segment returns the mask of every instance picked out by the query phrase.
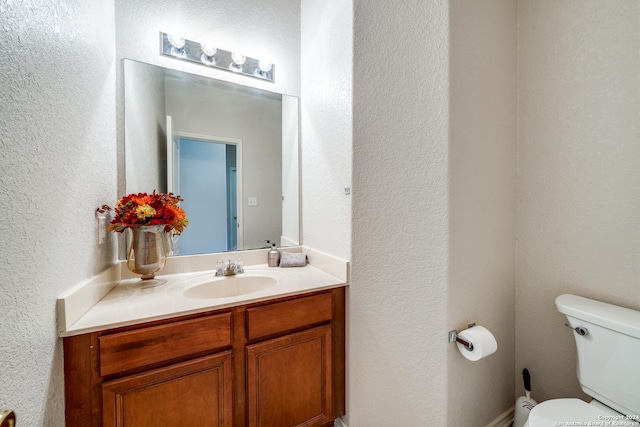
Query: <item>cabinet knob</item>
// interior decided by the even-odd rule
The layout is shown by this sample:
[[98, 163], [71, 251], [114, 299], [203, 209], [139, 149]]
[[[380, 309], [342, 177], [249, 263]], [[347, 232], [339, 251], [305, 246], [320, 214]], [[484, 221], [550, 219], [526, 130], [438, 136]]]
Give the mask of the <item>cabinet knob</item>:
[[11, 410], [3, 410], [0, 414], [0, 427], [15, 427], [16, 419], [15, 413]]

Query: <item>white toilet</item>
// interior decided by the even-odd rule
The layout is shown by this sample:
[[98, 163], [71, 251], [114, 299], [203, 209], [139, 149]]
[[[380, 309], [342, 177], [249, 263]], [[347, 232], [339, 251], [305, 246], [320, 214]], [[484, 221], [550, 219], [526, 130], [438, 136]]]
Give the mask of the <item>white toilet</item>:
[[573, 425], [596, 426], [640, 426], [636, 421], [640, 421], [640, 312], [573, 295], [566, 294], [559, 296], [556, 300], [557, 309], [567, 317], [577, 345], [577, 375], [583, 391], [594, 398], [590, 403], [577, 399], [555, 399], [543, 402], [532, 409], [525, 427], [552, 427]]

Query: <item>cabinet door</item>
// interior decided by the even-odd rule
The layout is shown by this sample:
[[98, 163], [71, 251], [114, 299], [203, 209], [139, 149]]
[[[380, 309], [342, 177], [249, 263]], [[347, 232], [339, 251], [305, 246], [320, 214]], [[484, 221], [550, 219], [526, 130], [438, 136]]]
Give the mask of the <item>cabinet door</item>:
[[153, 426], [232, 427], [232, 357], [229, 351], [161, 368], [103, 383], [103, 427], [146, 427]]
[[320, 426], [332, 422], [331, 328], [329, 324], [319, 327], [252, 345], [247, 346], [247, 398], [249, 426], [271, 427]]

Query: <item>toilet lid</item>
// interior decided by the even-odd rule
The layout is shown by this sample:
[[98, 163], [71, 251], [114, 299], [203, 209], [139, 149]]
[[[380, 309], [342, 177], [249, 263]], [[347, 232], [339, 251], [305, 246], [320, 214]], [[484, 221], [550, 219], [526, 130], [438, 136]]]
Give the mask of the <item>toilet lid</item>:
[[[534, 407], [530, 413], [528, 421], [529, 427], [557, 427], [560, 422], [564, 423], [573, 422], [569, 425], [599, 425], [607, 420], [612, 421], [613, 419], [608, 417], [623, 416], [613, 410], [605, 412], [605, 410], [598, 408], [581, 400], [571, 398], [569, 399], [556, 399], [543, 402]], [[591, 422], [594, 424], [587, 424]]]

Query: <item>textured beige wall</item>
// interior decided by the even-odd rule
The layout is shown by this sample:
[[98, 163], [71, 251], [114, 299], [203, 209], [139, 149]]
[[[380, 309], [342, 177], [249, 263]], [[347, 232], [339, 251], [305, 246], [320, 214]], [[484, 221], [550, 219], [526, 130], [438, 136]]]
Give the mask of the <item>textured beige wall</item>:
[[349, 407], [348, 422], [350, 427], [387, 426], [447, 426], [447, 357], [448, 203], [448, 149], [449, 127], [448, 60], [449, 28], [448, 1], [409, 0], [401, 2], [355, 0], [354, 5], [353, 139], [353, 195], [352, 272], [349, 293]]
[[455, 345], [448, 346], [448, 426], [479, 426], [487, 424], [513, 404], [515, 345], [515, 241], [517, 85], [517, 7], [513, 0], [450, 1], [450, 117], [449, 176], [450, 245], [449, 250], [448, 329], [465, 329], [467, 324], [475, 322], [488, 328], [496, 338], [499, 347], [495, 354], [476, 362], [470, 362], [461, 356]]
[[[519, 37], [518, 222], [516, 376], [525, 366], [532, 372], [533, 396], [539, 400], [580, 394], [575, 372], [575, 344], [571, 332], [562, 325], [566, 319], [555, 310], [554, 298], [563, 293], [572, 293], [640, 309], [640, 56], [640, 3], [636, 0], [565, 0], [540, 0], [518, 2]], [[520, 379], [516, 383], [516, 394], [521, 394], [522, 386]]]
[[0, 407], [15, 409], [19, 426], [64, 426], [64, 404], [62, 346], [57, 337], [55, 302], [57, 295], [105, 268], [115, 257], [113, 245], [97, 246], [94, 213], [96, 207], [105, 203], [114, 204], [116, 197], [115, 92], [115, 67], [113, 5], [110, 1], [54, 0], [46, 2], [34, 1], [2, 2], [0, 17], [0, 44], [4, 47], [0, 67], [0, 201], [2, 245], [0, 263]]
[[351, 186], [352, 138], [352, 67], [353, 63], [352, 42], [352, 5], [350, 1], [338, 0], [301, 0], [302, 51], [301, 60], [301, 162], [303, 195], [302, 200], [302, 240], [304, 244], [318, 250], [346, 259], [350, 259], [351, 239], [351, 196], [345, 195], [344, 189]]

